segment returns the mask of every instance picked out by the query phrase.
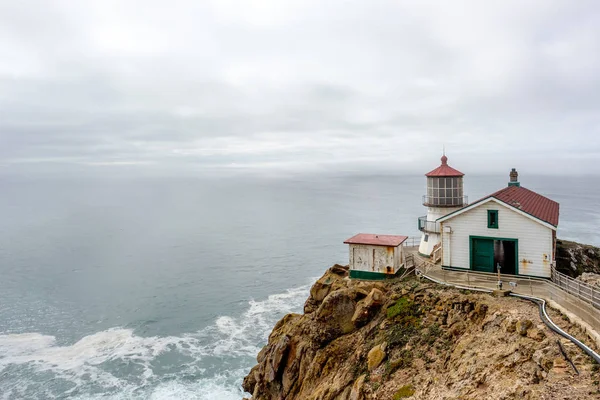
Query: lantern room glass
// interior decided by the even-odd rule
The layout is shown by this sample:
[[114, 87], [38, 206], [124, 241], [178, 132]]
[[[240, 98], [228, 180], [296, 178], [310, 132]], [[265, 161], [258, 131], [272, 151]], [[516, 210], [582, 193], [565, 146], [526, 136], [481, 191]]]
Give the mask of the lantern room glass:
[[463, 206], [463, 181], [462, 177], [427, 177], [427, 203], [431, 206]]

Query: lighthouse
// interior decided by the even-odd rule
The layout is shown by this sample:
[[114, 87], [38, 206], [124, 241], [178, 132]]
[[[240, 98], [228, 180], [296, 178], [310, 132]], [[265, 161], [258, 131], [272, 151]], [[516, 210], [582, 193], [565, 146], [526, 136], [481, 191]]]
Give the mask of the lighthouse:
[[435, 251], [441, 246], [441, 234], [440, 225], [436, 220], [467, 205], [467, 198], [463, 193], [463, 180], [464, 174], [448, 165], [448, 157], [444, 154], [441, 158], [441, 165], [435, 169], [426, 174], [427, 182], [427, 191], [423, 198], [423, 205], [427, 207], [427, 215], [418, 219], [418, 227], [422, 234], [419, 248], [419, 252], [422, 256], [429, 257], [433, 256]]

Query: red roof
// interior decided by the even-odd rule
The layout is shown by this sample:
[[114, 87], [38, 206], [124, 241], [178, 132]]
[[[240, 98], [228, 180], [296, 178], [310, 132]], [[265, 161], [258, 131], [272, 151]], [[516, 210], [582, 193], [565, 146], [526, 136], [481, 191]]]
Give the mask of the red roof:
[[516, 208], [534, 217], [550, 224], [556, 227], [559, 221], [559, 203], [552, 200], [523, 187], [517, 186], [509, 186], [486, 197], [482, 200], [492, 197], [500, 201]]
[[444, 154], [441, 159], [442, 164], [440, 166], [426, 174], [427, 177], [461, 177], [465, 175], [463, 173], [447, 165], [447, 161], [448, 159]]
[[380, 235], [372, 234], [360, 233], [344, 241], [345, 244], [361, 244], [383, 246], [391, 246], [395, 247], [401, 244], [408, 238], [407, 236], [389, 235]]

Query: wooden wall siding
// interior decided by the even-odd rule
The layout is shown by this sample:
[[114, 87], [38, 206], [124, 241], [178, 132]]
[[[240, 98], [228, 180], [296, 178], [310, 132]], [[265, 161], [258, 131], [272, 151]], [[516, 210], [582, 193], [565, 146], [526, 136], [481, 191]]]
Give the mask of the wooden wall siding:
[[392, 273], [396, 272], [399, 265], [396, 261], [400, 258], [402, 249], [399, 247], [392, 247], [365, 245], [350, 244], [349, 249], [349, 264], [351, 270], [359, 270], [364, 271], [386, 273], [388, 266], [392, 267]]
[[[442, 232], [442, 240], [444, 244], [443, 257], [443, 266], [470, 269], [469, 236], [479, 236], [497, 238], [518, 239], [518, 274], [542, 277], [550, 277], [550, 268], [552, 261], [553, 237], [552, 230], [516, 212], [496, 201], [490, 201], [442, 223], [442, 227], [451, 227], [453, 233]], [[488, 210], [498, 210], [498, 229], [488, 228]]]

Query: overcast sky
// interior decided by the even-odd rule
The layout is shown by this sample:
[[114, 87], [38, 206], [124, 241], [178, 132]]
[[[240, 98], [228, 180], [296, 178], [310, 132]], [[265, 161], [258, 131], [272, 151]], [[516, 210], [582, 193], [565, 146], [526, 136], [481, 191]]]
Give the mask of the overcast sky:
[[507, 173], [511, 166], [530, 173], [600, 173], [600, 2], [593, 0], [410, 1], [214, 0], [129, 1], [125, 0], [0, 0], [0, 171], [5, 173], [86, 172], [117, 174], [123, 172], [200, 174], [213, 171], [378, 171], [423, 173], [437, 166], [444, 144], [451, 164], [466, 173], [486, 172]]

